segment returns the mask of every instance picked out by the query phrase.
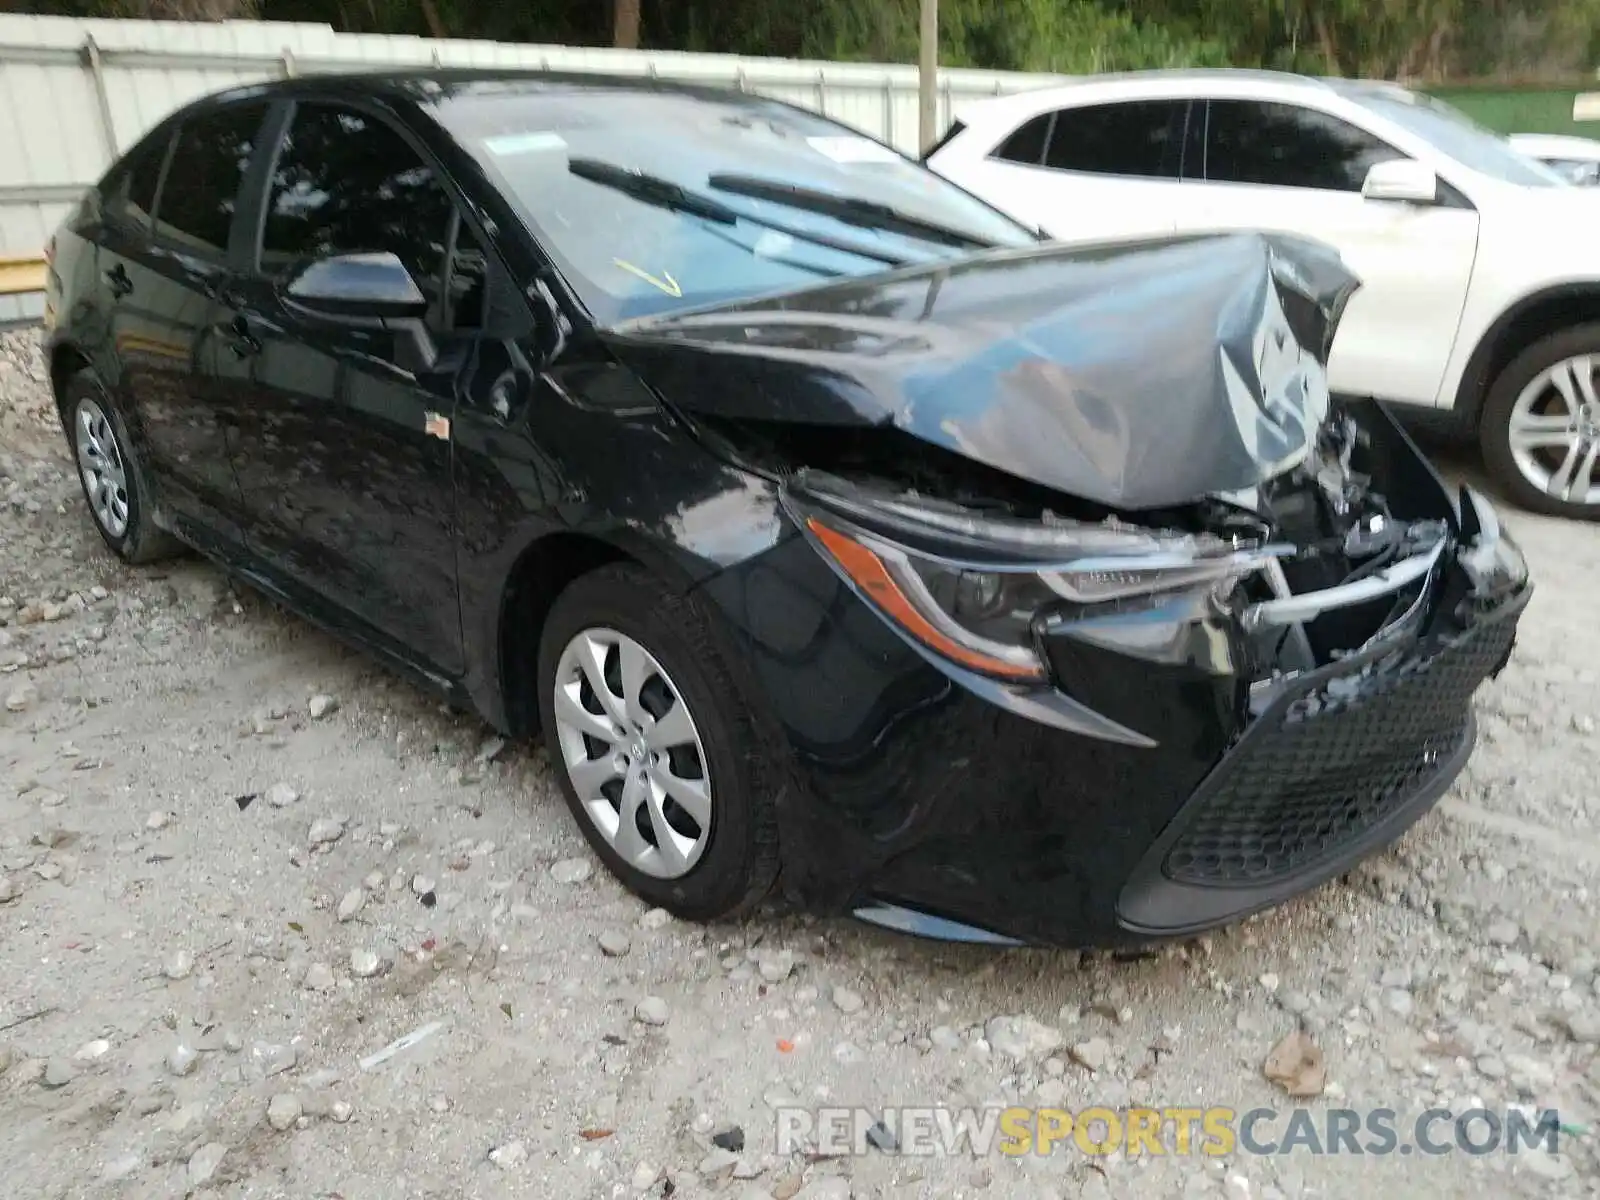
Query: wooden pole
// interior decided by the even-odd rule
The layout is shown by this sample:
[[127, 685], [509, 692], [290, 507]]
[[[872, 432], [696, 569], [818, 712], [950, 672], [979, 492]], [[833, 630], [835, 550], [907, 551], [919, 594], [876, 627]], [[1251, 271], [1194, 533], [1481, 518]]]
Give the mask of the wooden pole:
[[938, 21], [937, 0], [921, 0], [919, 79], [919, 143], [921, 151], [926, 152], [937, 138], [937, 119]]

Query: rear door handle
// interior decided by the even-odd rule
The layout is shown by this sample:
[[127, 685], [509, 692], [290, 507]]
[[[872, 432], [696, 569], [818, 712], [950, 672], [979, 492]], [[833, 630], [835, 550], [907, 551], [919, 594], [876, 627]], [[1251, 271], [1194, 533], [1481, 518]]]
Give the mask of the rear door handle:
[[252, 331], [249, 319], [240, 313], [228, 321], [214, 326], [217, 335], [230, 349], [236, 358], [243, 359], [259, 354], [262, 349], [262, 344]]
[[126, 296], [132, 292], [134, 286], [124, 264], [119, 263], [104, 272], [104, 276], [114, 297], [119, 299]]

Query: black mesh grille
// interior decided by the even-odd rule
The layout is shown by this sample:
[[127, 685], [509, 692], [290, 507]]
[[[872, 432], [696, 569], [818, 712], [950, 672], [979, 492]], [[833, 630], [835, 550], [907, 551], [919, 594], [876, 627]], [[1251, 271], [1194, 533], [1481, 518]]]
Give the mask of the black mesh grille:
[[1167, 855], [1164, 872], [1176, 881], [1202, 885], [1261, 885], [1306, 870], [1334, 855], [1404, 805], [1444, 767], [1466, 738], [1472, 694], [1482, 680], [1504, 662], [1515, 633], [1514, 619], [1480, 625], [1471, 634], [1426, 653], [1375, 664], [1325, 682], [1308, 693], [1282, 699], [1262, 716], [1203, 786], [1195, 810]]

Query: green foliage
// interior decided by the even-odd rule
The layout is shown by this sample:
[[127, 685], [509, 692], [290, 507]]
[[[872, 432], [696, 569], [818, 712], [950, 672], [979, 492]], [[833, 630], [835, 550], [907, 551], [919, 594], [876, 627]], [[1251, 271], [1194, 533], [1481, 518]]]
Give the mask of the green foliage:
[[[1600, 0], [940, 0], [940, 55], [946, 65], [1066, 73], [1178, 66], [1258, 66], [1318, 73], [1429, 80], [1464, 77], [1591, 77], [1600, 52]], [[327, 22], [342, 30], [574, 44], [609, 44], [617, 0], [267, 0], [0, 0], [0, 10], [124, 16], [244, 17]], [[918, 0], [644, 0], [640, 0], [645, 47], [849, 61], [916, 61], [919, 40]]]

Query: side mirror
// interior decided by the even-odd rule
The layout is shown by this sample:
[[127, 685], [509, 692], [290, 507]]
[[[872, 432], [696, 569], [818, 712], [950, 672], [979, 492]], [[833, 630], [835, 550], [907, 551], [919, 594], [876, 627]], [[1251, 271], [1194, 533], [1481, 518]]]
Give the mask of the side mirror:
[[334, 256], [308, 264], [290, 277], [284, 290], [285, 303], [330, 324], [382, 334], [393, 338], [392, 362], [401, 370], [414, 376], [432, 370], [438, 359], [438, 349], [424, 319], [430, 304], [409, 271], [395, 254], [383, 252]]
[[290, 303], [321, 317], [363, 325], [418, 320], [427, 315], [428, 301], [406, 267], [396, 255], [387, 252], [339, 255], [313, 262], [293, 274], [283, 292]]
[[1373, 200], [1421, 204], [1432, 204], [1438, 199], [1439, 179], [1433, 169], [1413, 160], [1399, 159], [1376, 164], [1370, 168], [1363, 185], [1362, 194], [1366, 199]]

